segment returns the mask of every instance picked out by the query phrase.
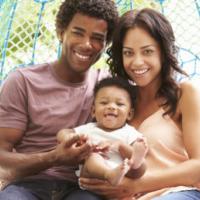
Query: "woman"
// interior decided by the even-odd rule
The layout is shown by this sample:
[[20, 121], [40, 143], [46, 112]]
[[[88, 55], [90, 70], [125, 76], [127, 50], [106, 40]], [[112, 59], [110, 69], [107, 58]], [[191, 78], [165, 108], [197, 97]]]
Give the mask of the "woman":
[[188, 82], [177, 83], [174, 76], [178, 73], [186, 75], [179, 67], [176, 56], [175, 40], [173, 31], [171, 26], [167, 19], [161, 14], [151, 9], [144, 9], [139, 11], [129, 11], [122, 16], [120, 20], [114, 36], [112, 45], [109, 51], [110, 56], [108, 61], [112, 74], [124, 77], [129, 79], [135, 83], [137, 88], [137, 99], [135, 113], [131, 124], [144, 134], [147, 139], [149, 146], [149, 151], [146, 157], [147, 170], [143, 177], [136, 180], [125, 178], [120, 186], [116, 187], [112, 187], [108, 184], [99, 180], [85, 179], [80, 179], [81, 186], [87, 189], [100, 194], [104, 195], [109, 199], [113, 198], [120, 199], [133, 196], [137, 199], [142, 200], [152, 199], [159, 200], [183, 200], [200, 199], [200, 100], [200, 93], [197, 87]]

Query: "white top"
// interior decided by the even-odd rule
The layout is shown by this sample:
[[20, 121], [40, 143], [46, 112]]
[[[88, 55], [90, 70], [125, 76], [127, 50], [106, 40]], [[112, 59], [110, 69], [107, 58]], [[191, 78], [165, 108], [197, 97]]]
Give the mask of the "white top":
[[[113, 131], [105, 131], [97, 127], [97, 123], [89, 123], [78, 127], [74, 129], [76, 133], [83, 133], [89, 135], [90, 139], [91, 137], [92, 142], [97, 143], [109, 140], [114, 141], [120, 140], [127, 144], [130, 144], [134, 142], [138, 137], [142, 137], [141, 133], [140, 133], [133, 127], [127, 124], [126, 123], [123, 127]], [[122, 161], [122, 159], [118, 151], [119, 150], [110, 150], [107, 155], [108, 157], [107, 164], [111, 166], [113, 168], [119, 165]]]

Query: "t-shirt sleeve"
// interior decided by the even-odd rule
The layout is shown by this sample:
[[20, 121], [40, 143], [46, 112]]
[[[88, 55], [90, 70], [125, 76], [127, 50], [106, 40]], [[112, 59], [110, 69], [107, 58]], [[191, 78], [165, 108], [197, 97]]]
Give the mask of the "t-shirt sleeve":
[[86, 123], [88, 124], [84, 124], [80, 126], [74, 128], [75, 132], [78, 133], [88, 134], [89, 130], [94, 127], [93, 123]]
[[26, 90], [24, 78], [20, 72], [16, 71], [11, 73], [4, 83], [1, 90], [0, 95], [0, 127], [11, 128], [15, 128], [23, 130], [25, 130], [27, 125], [28, 117], [27, 110], [28, 110], [27, 106], [28, 102], [26, 92]]
[[127, 138], [127, 142], [128, 144], [132, 144], [137, 138], [142, 137], [142, 134], [135, 129], [134, 127], [127, 125], [126, 128]]

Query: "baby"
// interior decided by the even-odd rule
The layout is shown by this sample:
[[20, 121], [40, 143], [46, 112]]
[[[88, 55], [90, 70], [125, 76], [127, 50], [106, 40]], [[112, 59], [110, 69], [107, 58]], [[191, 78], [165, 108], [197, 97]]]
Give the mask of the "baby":
[[125, 175], [132, 178], [135, 178], [143, 175], [145, 171], [144, 159], [148, 149], [146, 141], [142, 134], [136, 131], [134, 127], [128, 125], [127, 122], [133, 118], [133, 109], [135, 97], [135, 88], [127, 81], [123, 79], [115, 77], [116, 78], [108, 78], [104, 79], [97, 84], [94, 91], [94, 101], [92, 111], [92, 116], [96, 122], [90, 123], [77, 127], [72, 130], [66, 129], [59, 131], [57, 138], [58, 142], [71, 136], [69, 134], [79, 134], [80, 142], [84, 142], [87, 140], [91, 141], [94, 147], [94, 152], [90, 154], [84, 162], [84, 164], [81, 168], [81, 176], [108, 180], [112, 185], [118, 185]]

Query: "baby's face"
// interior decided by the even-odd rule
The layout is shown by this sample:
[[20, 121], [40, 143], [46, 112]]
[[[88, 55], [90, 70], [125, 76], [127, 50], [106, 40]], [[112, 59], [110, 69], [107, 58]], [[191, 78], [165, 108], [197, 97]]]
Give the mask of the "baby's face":
[[94, 105], [93, 115], [96, 119], [98, 127], [99, 127], [105, 130], [110, 131], [120, 128], [126, 123], [126, 121], [131, 119], [131, 100], [129, 95], [127, 91], [121, 88], [119, 88], [115, 86], [108, 86], [103, 88], [102, 88], [97, 92], [95, 100]]

